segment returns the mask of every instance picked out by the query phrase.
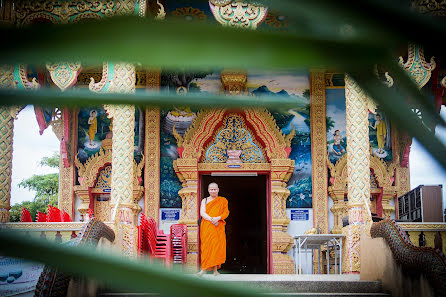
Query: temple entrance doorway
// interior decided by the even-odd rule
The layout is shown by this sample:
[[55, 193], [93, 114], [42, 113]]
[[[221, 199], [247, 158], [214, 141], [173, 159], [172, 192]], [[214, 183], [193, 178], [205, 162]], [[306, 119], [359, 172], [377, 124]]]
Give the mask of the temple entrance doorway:
[[227, 252], [226, 262], [221, 269], [221, 273], [254, 274], [264, 274], [268, 273], [268, 227], [267, 198], [267, 187], [268, 175], [248, 176], [221, 176], [201, 175], [201, 199], [209, 195], [207, 188], [211, 182], [216, 182], [219, 186], [220, 191], [219, 196], [225, 197], [228, 201], [230, 214], [226, 222]]

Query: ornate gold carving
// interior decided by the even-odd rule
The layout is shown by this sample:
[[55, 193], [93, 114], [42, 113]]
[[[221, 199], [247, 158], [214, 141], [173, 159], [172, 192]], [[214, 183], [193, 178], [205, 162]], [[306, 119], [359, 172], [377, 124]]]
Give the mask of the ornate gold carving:
[[409, 222], [405, 223], [403, 222], [399, 222], [398, 224], [403, 230], [408, 231], [446, 231], [446, 223], [413, 223]]
[[342, 228], [342, 233], [344, 236], [343, 240], [342, 271], [344, 273], [360, 273], [360, 235], [365, 225], [350, 225]]
[[251, 4], [244, 0], [235, 0], [230, 2], [224, 6], [216, 6], [210, 1], [210, 6], [216, 20], [221, 24], [225, 26], [241, 27], [243, 28], [256, 29], [259, 24], [265, 19], [267, 12], [267, 7], [258, 6]]
[[85, 223], [83, 222], [47, 222], [43, 223], [37, 222], [30, 223], [10, 223], [2, 224], [1, 227], [7, 229], [19, 230], [28, 231], [62, 231], [66, 230], [75, 231], [80, 231]]
[[328, 206], [327, 183], [328, 177], [326, 167], [327, 146], [326, 133], [326, 109], [325, 102], [326, 102], [325, 91], [324, 70], [315, 70], [311, 72], [311, 107], [310, 111], [311, 125], [311, 141], [312, 169], [312, 177], [313, 217], [314, 226], [320, 229], [322, 233], [328, 233]]
[[166, 15], [166, 13], [164, 7], [159, 1], [160, 0], [157, 0], [157, 3], [160, 9], [159, 10], [155, 18], [157, 20], [164, 20]]
[[240, 158], [243, 163], [264, 163], [263, 153], [258, 144], [256, 143], [249, 130], [244, 123], [244, 119], [236, 114], [229, 114], [223, 121], [223, 126], [215, 132], [215, 142], [211, 142], [202, 159], [204, 163], [224, 163], [228, 161], [228, 157], [227, 150], [239, 150], [241, 153]]
[[412, 0], [412, 7], [416, 9], [420, 13], [429, 15], [434, 16], [442, 16], [442, 17], [446, 16], [446, 0]]
[[405, 69], [416, 82], [420, 89], [428, 82], [431, 76], [431, 73], [436, 66], [436, 64], [433, 57], [431, 57], [430, 63], [427, 63], [424, 56], [424, 51], [422, 47], [413, 44], [409, 44], [408, 49], [408, 59], [406, 63], [404, 63], [403, 58], [399, 56], [399, 62], [401, 66]]
[[[97, 18], [103, 15], [107, 17], [114, 15], [114, 1], [81, 1], [83, 2], [75, 1], [42, 1], [38, 2], [30, 0], [26, 0], [15, 3], [15, 12], [16, 20], [19, 25], [25, 25], [33, 23], [34, 20], [39, 19], [46, 19], [53, 23], [65, 23], [78, 21], [80, 19], [88, 17], [93, 17]], [[118, 7], [118, 3], [122, 1], [117, 1], [116, 7]]]
[[146, 161], [144, 179], [145, 177], [145, 216], [154, 218], [158, 223], [159, 217], [159, 213], [158, 215], [160, 199], [159, 193], [160, 189], [160, 112], [159, 108], [147, 108], [145, 112], [145, 133], [146, 137], [145, 146]]
[[135, 1], [133, 0], [117, 0], [115, 6], [116, 4], [115, 14], [118, 15], [130, 15], [134, 14], [135, 10]]
[[273, 273], [276, 274], [294, 274], [294, 263], [292, 259], [292, 258], [285, 254], [281, 253], [273, 253]]
[[111, 77], [114, 73], [110, 73], [109, 68], [113, 69], [111, 63], [105, 63], [104, 61], [103, 65], [102, 74], [100, 81], [97, 83], [95, 83], [95, 79], [94, 77], [90, 77], [89, 89], [94, 92], [100, 92], [104, 90], [105, 92], [104, 88], [107, 83], [112, 77], [109, 78], [109, 73]]
[[[365, 93], [353, 79], [346, 75], [345, 78], [346, 110], [346, 130], [348, 146], [347, 153], [348, 206], [349, 226], [342, 229], [345, 236], [345, 242], [344, 255], [343, 259], [347, 263], [343, 267], [343, 271], [348, 272], [360, 272], [359, 245], [360, 231], [368, 216], [364, 216], [364, 210], [370, 203], [370, 160], [367, 97]], [[371, 220], [371, 216], [367, 219]]]
[[6, 65], [0, 65], [0, 88], [16, 88], [16, 85], [14, 81], [14, 66]]
[[291, 132], [287, 135], [285, 137], [285, 142], [287, 147], [291, 147], [291, 143], [293, 138], [294, 138], [295, 134], [295, 129], [294, 125], [291, 124], [292, 128], [293, 128]]
[[[134, 170], [133, 166], [134, 136], [134, 121], [135, 107], [127, 105], [117, 105], [115, 108], [113, 120], [113, 140], [112, 169], [112, 187], [111, 191], [112, 203], [115, 207], [122, 203], [133, 203], [133, 184], [132, 179]], [[136, 222], [136, 218], [132, 218], [129, 222], [135, 224]]]
[[0, 223], [9, 222], [9, 215], [11, 192], [11, 185], [12, 163], [13, 141], [13, 133], [14, 119], [11, 115], [8, 107], [0, 107]]
[[238, 95], [246, 93], [247, 73], [246, 71], [242, 70], [234, 70], [226, 69], [221, 72], [221, 80], [225, 93], [232, 95]]
[[[349, 145], [347, 150], [348, 192], [349, 205], [363, 204], [365, 201], [369, 201], [370, 193], [370, 164], [369, 133], [366, 95], [359, 85], [346, 74], [345, 80], [346, 84], [346, 117], [347, 141]], [[350, 224], [363, 223], [350, 221]]]
[[96, 199], [95, 198], [94, 205], [94, 213], [96, 218], [102, 221], [110, 221], [111, 211], [110, 204], [110, 200], [104, 201], [99, 201]]
[[61, 91], [64, 91], [72, 86], [76, 83], [77, 77], [81, 70], [81, 63], [79, 62], [72, 63], [68, 62], [61, 62], [55, 63], [46, 64], [46, 68], [50, 73], [51, 78], [55, 85], [61, 89]]
[[[73, 220], [74, 210], [74, 181], [75, 177], [74, 166], [72, 159], [75, 154], [76, 148], [72, 140], [71, 142], [67, 142], [67, 151], [70, 158], [70, 167], [63, 167], [63, 161], [62, 154], [60, 154], [59, 165], [59, 176], [58, 205], [59, 209], [63, 210], [68, 213]], [[73, 114], [74, 113], [70, 112], [69, 122], [70, 126], [70, 131], [71, 135], [69, 137], [70, 140], [76, 139], [77, 136], [76, 131], [74, 128]]]
[[101, 147], [99, 151], [88, 159], [85, 164], [81, 163], [76, 155], [75, 164], [78, 170], [79, 179], [78, 179], [80, 184], [89, 187], [93, 187], [100, 169], [106, 165], [111, 164], [112, 158], [112, 150], [105, 150]]
[[270, 163], [245, 163], [237, 164], [241, 167], [237, 168], [230, 168], [229, 169], [228, 164], [216, 163], [198, 163], [198, 171], [236, 171], [234, 172], [241, 171], [270, 171], [271, 169]]
[[[293, 271], [292, 259], [285, 253], [291, 248], [293, 241], [286, 231], [289, 220], [286, 214], [286, 199], [290, 193], [285, 184], [289, 179], [294, 169], [294, 161], [287, 158], [285, 137], [278, 128], [272, 116], [267, 111], [258, 109], [245, 109], [236, 114], [240, 117], [244, 116], [246, 121], [255, 131], [258, 140], [262, 145], [271, 163], [241, 163], [237, 171], [270, 171], [271, 181], [271, 210], [273, 235], [272, 244], [274, 252], [280, 261], [273, 261], [274, 269], [276, 273]], [[226, 164], [216, 163], [199, 163], [204, 147], [212, 138], [216, 134], [217, 128], [221, 125], [226, 112], [224, 109], [201, 110], [183, 137], [183, 150], [178, 159], [173, 162], [174, 168], [183, 186], [179, 193], [182, 199], [182, 210], [180, 222], [188, 225], [188, 241], [192, 240], [188, 250], [188, 258], [195, 259], [193, 255], [196, 251], [195, 245], [197, 234], [191, 231], [197, 228], [197, 198], [198, 170], [215, 171], [227, 171]]]

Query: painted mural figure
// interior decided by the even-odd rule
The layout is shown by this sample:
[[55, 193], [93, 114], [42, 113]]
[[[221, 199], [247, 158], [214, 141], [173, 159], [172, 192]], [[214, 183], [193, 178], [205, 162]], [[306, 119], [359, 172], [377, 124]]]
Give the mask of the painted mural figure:
[[378, 113], [375, 117], [375, 123], [370, 125], [373, 129], [377, 131], [376, 138], [377, 136], [378, 149], [377, 153], [380, 154], [384, 154], [384, 147], [386, 143], [386, 130], [387, 130], [385, 122], [381, 120], [381, 117]]
[[341, 155], [345, 153], [345, 149], [344, 148], [341, 144], [341, 142], [343, 142], [342, 136], [340, 134], [340, 130], [335, 130], [335, 132], [333, 135], [333, 152], [338, 155]]
[[226, 247], [225, 220], [229, 214], [227, 199], [218, 195], [219, 189], [217, 183], [209, 183], [208, 190], [210, 196], [203, 199], [200, 208], [200, 214], [202, 218], [200, 227], [201, 249], [201, 271], [197, 274], [202, 275], [208, 270], [213, 270], [213, 275], [219, 275], [218, 270], [226, 260]]
[[94, 147], [93, 141], [97, 132], [97, 114], [96, 110], [92, 110], [90, 113], [90, 116], [88, 120], [89, 127], [88, 132], [88, 137], [90, 141], [89, 143], [90, 147]]

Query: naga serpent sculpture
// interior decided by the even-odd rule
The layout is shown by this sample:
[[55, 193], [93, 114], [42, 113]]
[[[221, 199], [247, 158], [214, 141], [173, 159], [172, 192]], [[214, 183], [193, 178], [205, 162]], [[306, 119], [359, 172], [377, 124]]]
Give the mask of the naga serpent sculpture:
[[[37, 283], [34, 297], [59, 297], [67, 295], [68, 287], [72, 276], [63, 273], [54, 268], [45, 265]], [[100, 239], [103, 237], [107, 239], [111, 242], [113, 242], [115, 238], [115, 234], [112, 229], [102, 222], [94, 218], [92, 218], [88, 223], [84, 225], [78, 237], [67, 242], [67, 246], [83, 246], [96, 247]]]
[[370, 233], [373, 238], [381, 237], [384, 238], [391, 250], [394, 258], [401, 267], [404, 273], [411, 275], [422, 275], [428, 280], [435, 292], [435, 296], [446, 296], [446, 257], [440, 250], [427, 247], [418, 247], [413, 245], [406, 233], [394, 220], [385, 219], [379, 222], [373, 223]]

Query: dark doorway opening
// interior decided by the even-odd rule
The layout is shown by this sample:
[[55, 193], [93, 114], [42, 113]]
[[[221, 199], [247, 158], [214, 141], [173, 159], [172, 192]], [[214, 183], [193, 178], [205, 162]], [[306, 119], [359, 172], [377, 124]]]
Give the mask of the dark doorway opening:
[[228, 201], [230, 214], [226, 221], [226, 228], [227, 250], [226, 263], [222, 265], [221, 273], [267, 274], [267, 246], [268, 242], [267, 237], [267, 175], [251, 176], [218, 176], [202, 175], [201, 184], [201, 198], [210, 196], [207, 190], [209, 183], [216, 182], [219, 186], [220, 191], [219, 196], [225, 197]]

